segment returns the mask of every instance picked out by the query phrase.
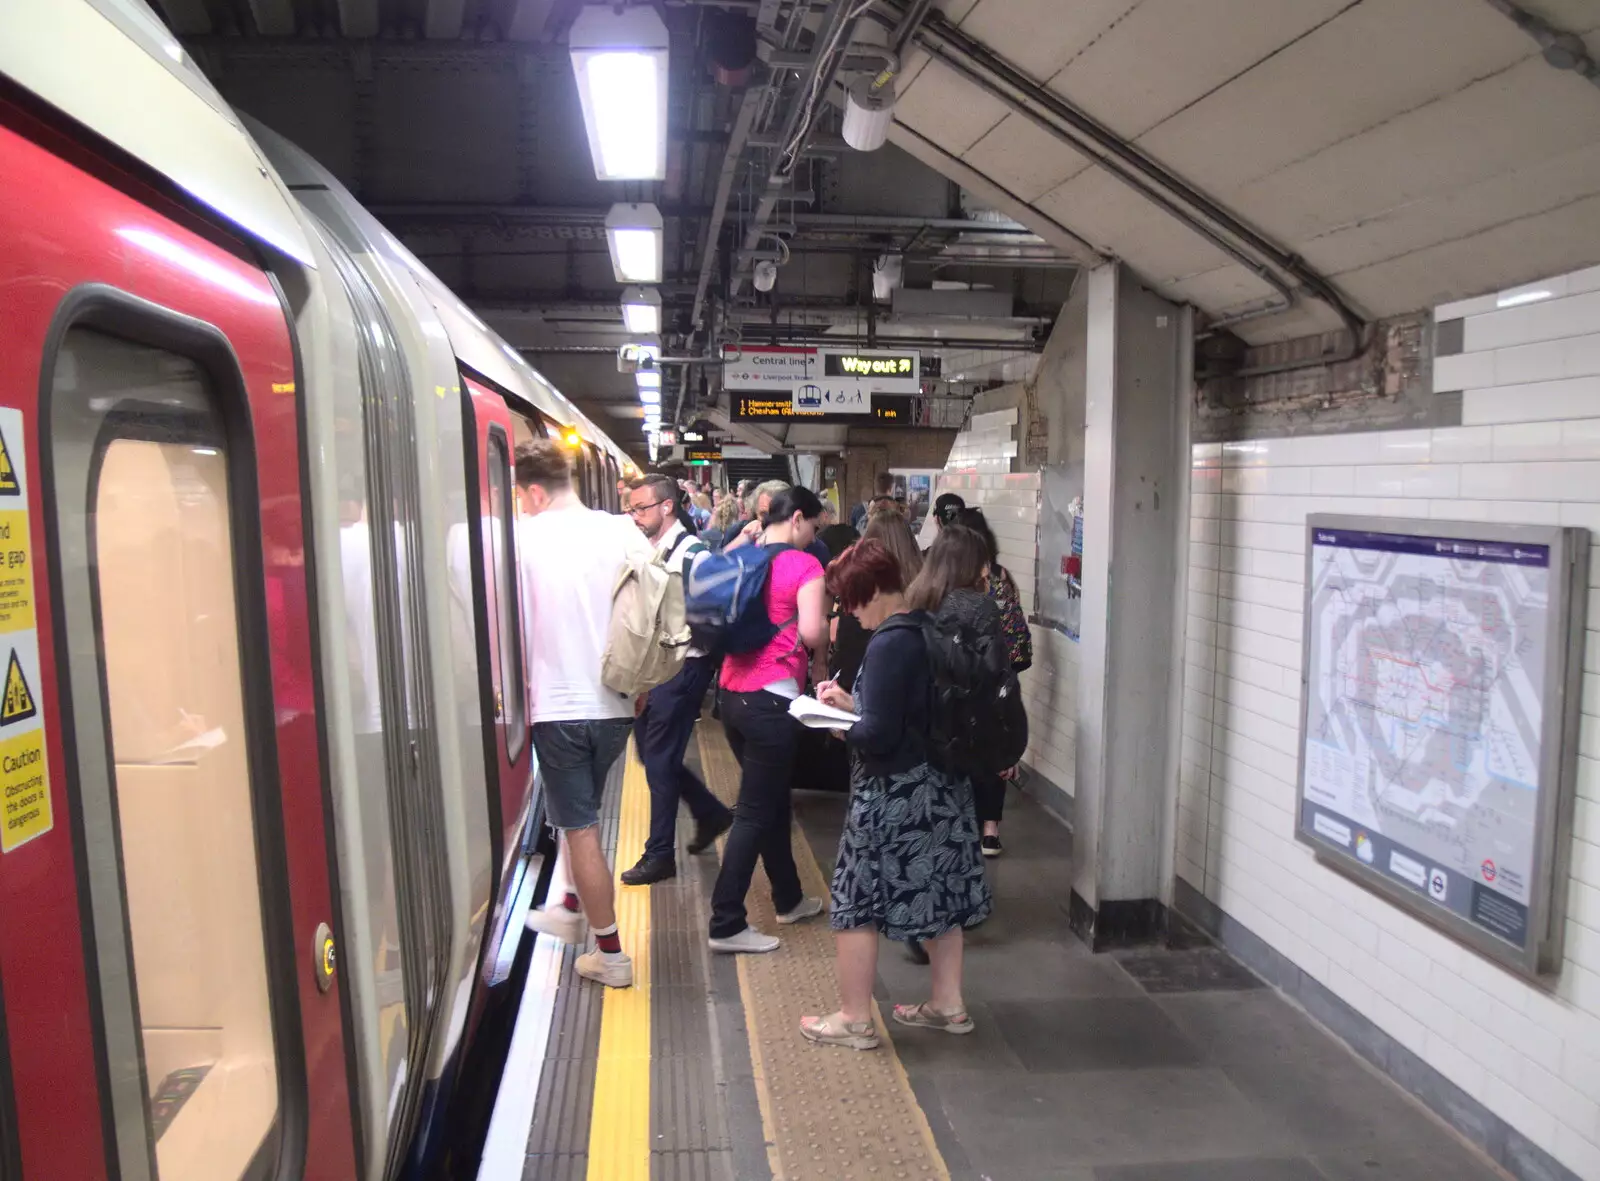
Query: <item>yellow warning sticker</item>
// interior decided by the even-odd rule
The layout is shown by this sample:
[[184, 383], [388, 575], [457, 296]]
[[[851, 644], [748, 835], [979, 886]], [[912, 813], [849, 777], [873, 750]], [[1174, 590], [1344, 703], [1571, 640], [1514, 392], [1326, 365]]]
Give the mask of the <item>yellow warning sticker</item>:
[[50, 831], [53, 826], [52, 806], [43, 729], [37, 729], [0, 742], [0, 789], [4, 802], [3, 824], [0, 828], [0, 852], [9, 853], [21, 844]]
[[0, 728], [35, 717], [37, 713], [37, 706], [20, 664], [17, 653], [13, 648], [11, 654], [4, 684], [3, 702], [0, 706]]
[[35, 628], [35, 618], [32, 589], [29, 523], [27, 511], [0, 510], [0, 633]]
[[0, 816], [0, 853], [9, 853], [53, 829], [53, 807], [47, 761], [46, 707], [38, 692], [42, 688], [32, 568], [28, 476], [22, 411], [0, 407], [0, 657], [4, 657], [4, 679], [0, 686], [0, 798], [5, 806]]
[[18, 497], [22, 496], [22, 485], [20, 477], [12, 459], [4, 431], [0, 429], [0, 496]]

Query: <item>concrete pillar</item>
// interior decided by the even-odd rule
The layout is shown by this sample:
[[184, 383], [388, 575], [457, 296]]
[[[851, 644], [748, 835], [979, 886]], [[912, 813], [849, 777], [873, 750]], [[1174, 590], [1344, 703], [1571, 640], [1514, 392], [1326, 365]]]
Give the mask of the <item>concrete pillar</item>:
[[1187, 544], [1188, 414], [1193, 343], [1191, 313], [1150, 292], [1120, 263], [1098, 267], [1087, 276], [1083, 367], [1084, 557], [1076, 754], [1073, 881], [1068, 913], [1075, 930], [1095, 949], [1152, 938], [1163, 930], [1170, 883], [1178, 745], [1171, 739], [1181, 721], [1182, 613]]

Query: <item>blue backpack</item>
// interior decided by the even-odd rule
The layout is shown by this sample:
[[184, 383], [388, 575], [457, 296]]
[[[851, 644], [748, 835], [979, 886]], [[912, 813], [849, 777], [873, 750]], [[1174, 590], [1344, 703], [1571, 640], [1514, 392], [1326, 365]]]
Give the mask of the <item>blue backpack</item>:
[[765, 595], [772, 560], [776, 554], [794, 547], [784, 544], [743, 545], [730, 550], [708, 552], [686, 571], [685, 610], [693, 646], [709, 653], [744, 653], [759, 650], [799, 617], [775, 624], [770, 620]]

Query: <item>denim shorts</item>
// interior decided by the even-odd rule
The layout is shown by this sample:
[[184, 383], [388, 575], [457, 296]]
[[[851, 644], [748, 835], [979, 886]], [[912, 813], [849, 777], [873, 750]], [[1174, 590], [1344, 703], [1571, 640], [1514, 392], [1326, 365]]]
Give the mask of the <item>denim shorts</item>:
[[583, 721], [563, 721], [534, 723], [531, 733], [545, 800], [546, 817], [551, 826], [562, 831], [580, 830], [597, 825], [609, 773], [625, 747], [633, 725], [630, 718]]

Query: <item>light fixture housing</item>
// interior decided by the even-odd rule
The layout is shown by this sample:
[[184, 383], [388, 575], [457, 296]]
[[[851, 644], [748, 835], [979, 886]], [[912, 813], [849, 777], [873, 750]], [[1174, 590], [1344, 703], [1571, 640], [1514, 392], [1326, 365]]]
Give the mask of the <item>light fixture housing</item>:
[[631, 334], [653, 336], [661, 331], [662, 300], [658, 290], [634, 286], [625, 289], [622, 296], [621, 307], [625, 330]]
[[669, 39], [667, 28], [654, 7], [640, 4], [617, 10], [608, 5], [585, 5], [570, 28], [568, 42], [596, 178], [602, 181], [663, 180], [666, 174], [666, 133]]
[[872, 151], [882, 147], [887, 140], [894, 118], [895, 92], [892, 80], [874, 91], [872, 77], [862, 77], [847, 90], [840, 135], [850, 147], [860, 151]]
[[664, 222], [658, 207], [648, 204], [615, 204], [605, 219], [607, 242], [616, 279], [620, 283], [653, 284], [661, 282], [664, 236]]

